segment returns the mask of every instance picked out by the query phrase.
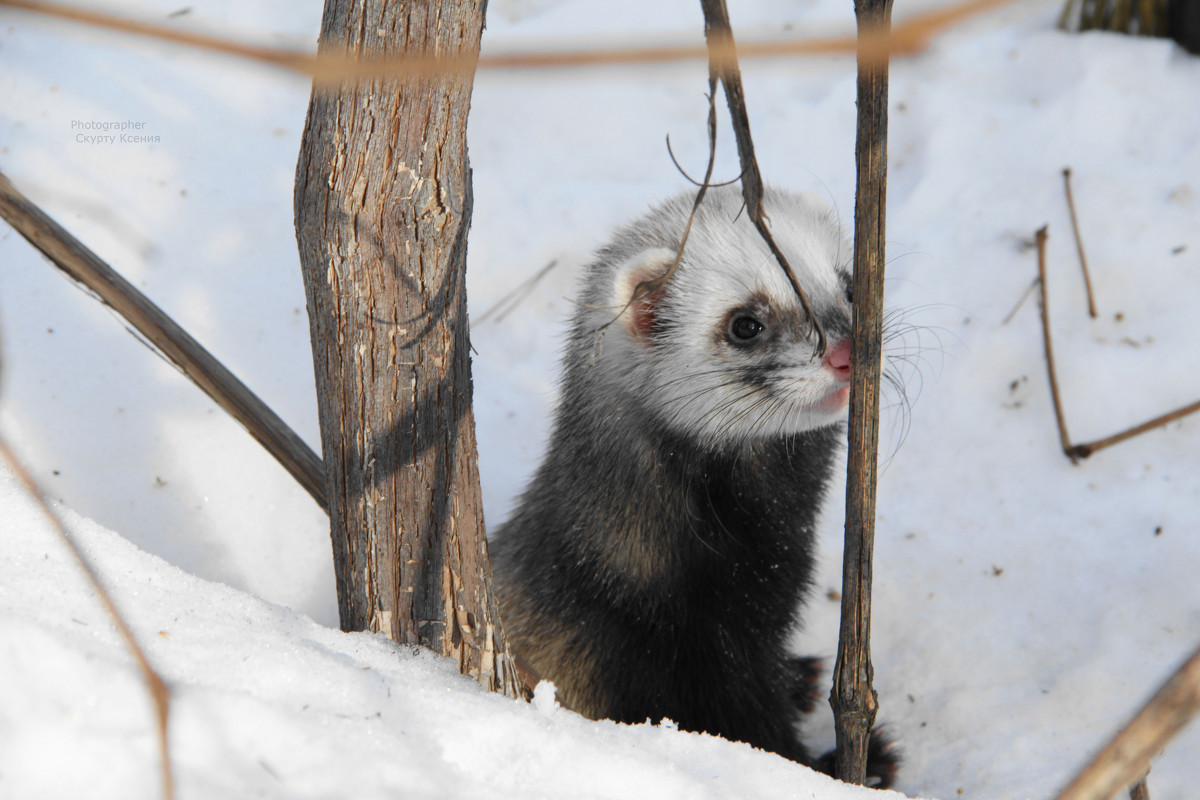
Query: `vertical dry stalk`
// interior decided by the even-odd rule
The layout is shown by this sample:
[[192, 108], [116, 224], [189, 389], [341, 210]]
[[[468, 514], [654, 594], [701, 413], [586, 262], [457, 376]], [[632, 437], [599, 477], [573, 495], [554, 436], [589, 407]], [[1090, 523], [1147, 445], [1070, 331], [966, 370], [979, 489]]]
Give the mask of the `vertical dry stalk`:
[[1048, 305], [1048, 296], [1046, 278], [1046, 242], [1048, 238], [1048, 226], [1044, 226], [1036, 232], [1041, 308], [1041, 320], [1043, 331], [1044, 349], [1054, 409], [1063, 452], [1075, 463], [1077, 458], [1073, 451], [1066, 425], [1058, 384], [1052, 345]]
[[[853, 382], [851, 387], [845, 536], [840, 638], [831, 703], [835, 715], [837, 742], [837, 777], [861, 785], [865, 779], [868, 745], [877, 707], [869, 645], [882, 337], [882, 300], [885, 254], [888, 64], [860, 59], [858, 70], [858, 130], [856, 150], [857, 176], [854, 246]], [[885, 32], [890, 26], [892, 0], [857, 0], [855, 8], [860, 36]]]

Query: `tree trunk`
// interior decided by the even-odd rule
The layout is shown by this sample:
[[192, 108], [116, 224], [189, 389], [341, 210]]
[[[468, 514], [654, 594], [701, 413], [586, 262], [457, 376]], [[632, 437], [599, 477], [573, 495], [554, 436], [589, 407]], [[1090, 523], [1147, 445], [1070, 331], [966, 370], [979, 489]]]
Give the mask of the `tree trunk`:
[[[473, 419], [464, 279], [471, 196], [465, 132], [473, 75], [460, 70], [314, 87], [297, 168], [295, 218], [311, 328], [341, 625], [344, 630], [369, 630], [455, 658], [461, 669], [489, 688], [516, 696], [517, 683], [499, 626], [484, 533]], [[485, 0], [326, 0], [320, 42], [322, 53], [374, 56], [478, 54]]]

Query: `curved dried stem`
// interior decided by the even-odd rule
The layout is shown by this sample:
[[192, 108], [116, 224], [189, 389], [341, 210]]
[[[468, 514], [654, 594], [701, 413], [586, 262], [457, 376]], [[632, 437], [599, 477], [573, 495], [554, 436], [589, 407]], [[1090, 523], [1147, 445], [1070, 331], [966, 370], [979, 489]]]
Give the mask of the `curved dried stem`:
[[786, 257], [773, 238], [763, 206], [764, 183], [755, 155], [737, 57], [737, 51], [732, 32], [725, 0], [700, 0], [705, 18], [705, 33], [709, 51], [710, 87], [718, 76], [725, 91], [741, 163], [743, 195], [748, 215], [788, 279], [799, 300], [809, 325], [809, 334], [816, 337], [814, 358], [822, 358], [826, 349], [826, 336], [811, 307], [810, 301]]
[[[672, 148], [669, 133], [666, 138], [666, 144], [669, 156], [677, 170], [688, 182], [697, 187], [716, 188], [731, 185], [741, 180], [743, 173], [732, 179], [720, 182], [702, 181], [698, 181], [691, 177], [691, 176], [681, 164], [675, 155]], [[710, 142], [710, 153], [715, 153], [715, 142]], [[710, 155], [710, 167], [712, 163], [712, 159]]]
[[367, 58], [341, 54], [323, 54], [253, 45], [219, 36], [190, 32], [173, 26], [151, 23], [63, 4], [25, 0], [0, 0], [0, 6], [34, 13], [102, 29], [139, 36], [257, 62], [311, 77], [321, 86], [374, 78], [426, 72], [456, 71], [466, 74], [475, 70], [573, 68], [635, 64], [658, 64], [715, 57], [722, 67], [735, 66], [739, 53], [742, 58], [815, 57], [856, 54], [867, 62], [885, 62], [891, 57], [920, 55], [937, 36], [974, 17], [1016, 1], [1012, 0], [970, 0], [910, 16], [888, 32], [879, 32], [859, 38], [853, 35], [742, 43], [736, 52], [731, 40], [714, 47], [661, 45], [507, 53], [483, 55], [477, 61], [469, 55], [432, 57], [416, 55]]
[[[675, 256], [667, 270], [655, 278], [640, 282], [636, 285], [630, 297], [612, 319], [597, 328], [594, 333], [598, 335], [619, 319], [632, 304], [659, 290], [669, 282], [679, 268], [695, 217], [708, 190], [715, 165], [716, 137], [716, 120], [715, 99], [716, 79], [710, 70], [708, 99], [709, 109], [707, 124], [709, 143], [709, 155], [703, 182], [695, 182], [675, 160], [676, 166], [685, 178], [699, 187], [693, 206], [682, 234]], [[674, 162], [674, 154], [670, 154]]]
[[95, 569], [71, 539], [62, 520], [47, 501], [39, 486], [4, 438], [0, 436], [0, 457], [18, 479], [52, 526], [83, 572], [134, 658], [146, 684], [156, 710], [156, 728], [160, 751], [162, 788], [164, 800], [173, 800], [175, 792], [168, 740], [170, 692], [165, 683], [153, 668], [112, 598], [101, 582]]

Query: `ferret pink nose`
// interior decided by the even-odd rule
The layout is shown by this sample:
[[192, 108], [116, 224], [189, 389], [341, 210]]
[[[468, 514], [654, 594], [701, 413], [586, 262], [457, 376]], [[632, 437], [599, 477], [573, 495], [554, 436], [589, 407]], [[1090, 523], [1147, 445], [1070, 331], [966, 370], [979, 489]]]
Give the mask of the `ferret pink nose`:
[[822, 362], [833, 374], [836, 379], [843, 382], [851, 381], [852, 361], [852, 340], [848, 337], [840, 340], [828, 348]]

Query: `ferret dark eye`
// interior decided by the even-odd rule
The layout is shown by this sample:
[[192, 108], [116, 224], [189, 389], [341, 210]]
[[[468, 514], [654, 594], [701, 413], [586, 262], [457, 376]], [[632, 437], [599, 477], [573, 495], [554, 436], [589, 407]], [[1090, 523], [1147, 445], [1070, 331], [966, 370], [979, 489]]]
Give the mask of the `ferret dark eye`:
[[730, 333], [734, 339], [742, 341], [750, 341], [759, 335], [765, 330], [765, 326], [753, 317], [747, 316], [738, 316], [731, 321], [730, 326]]

